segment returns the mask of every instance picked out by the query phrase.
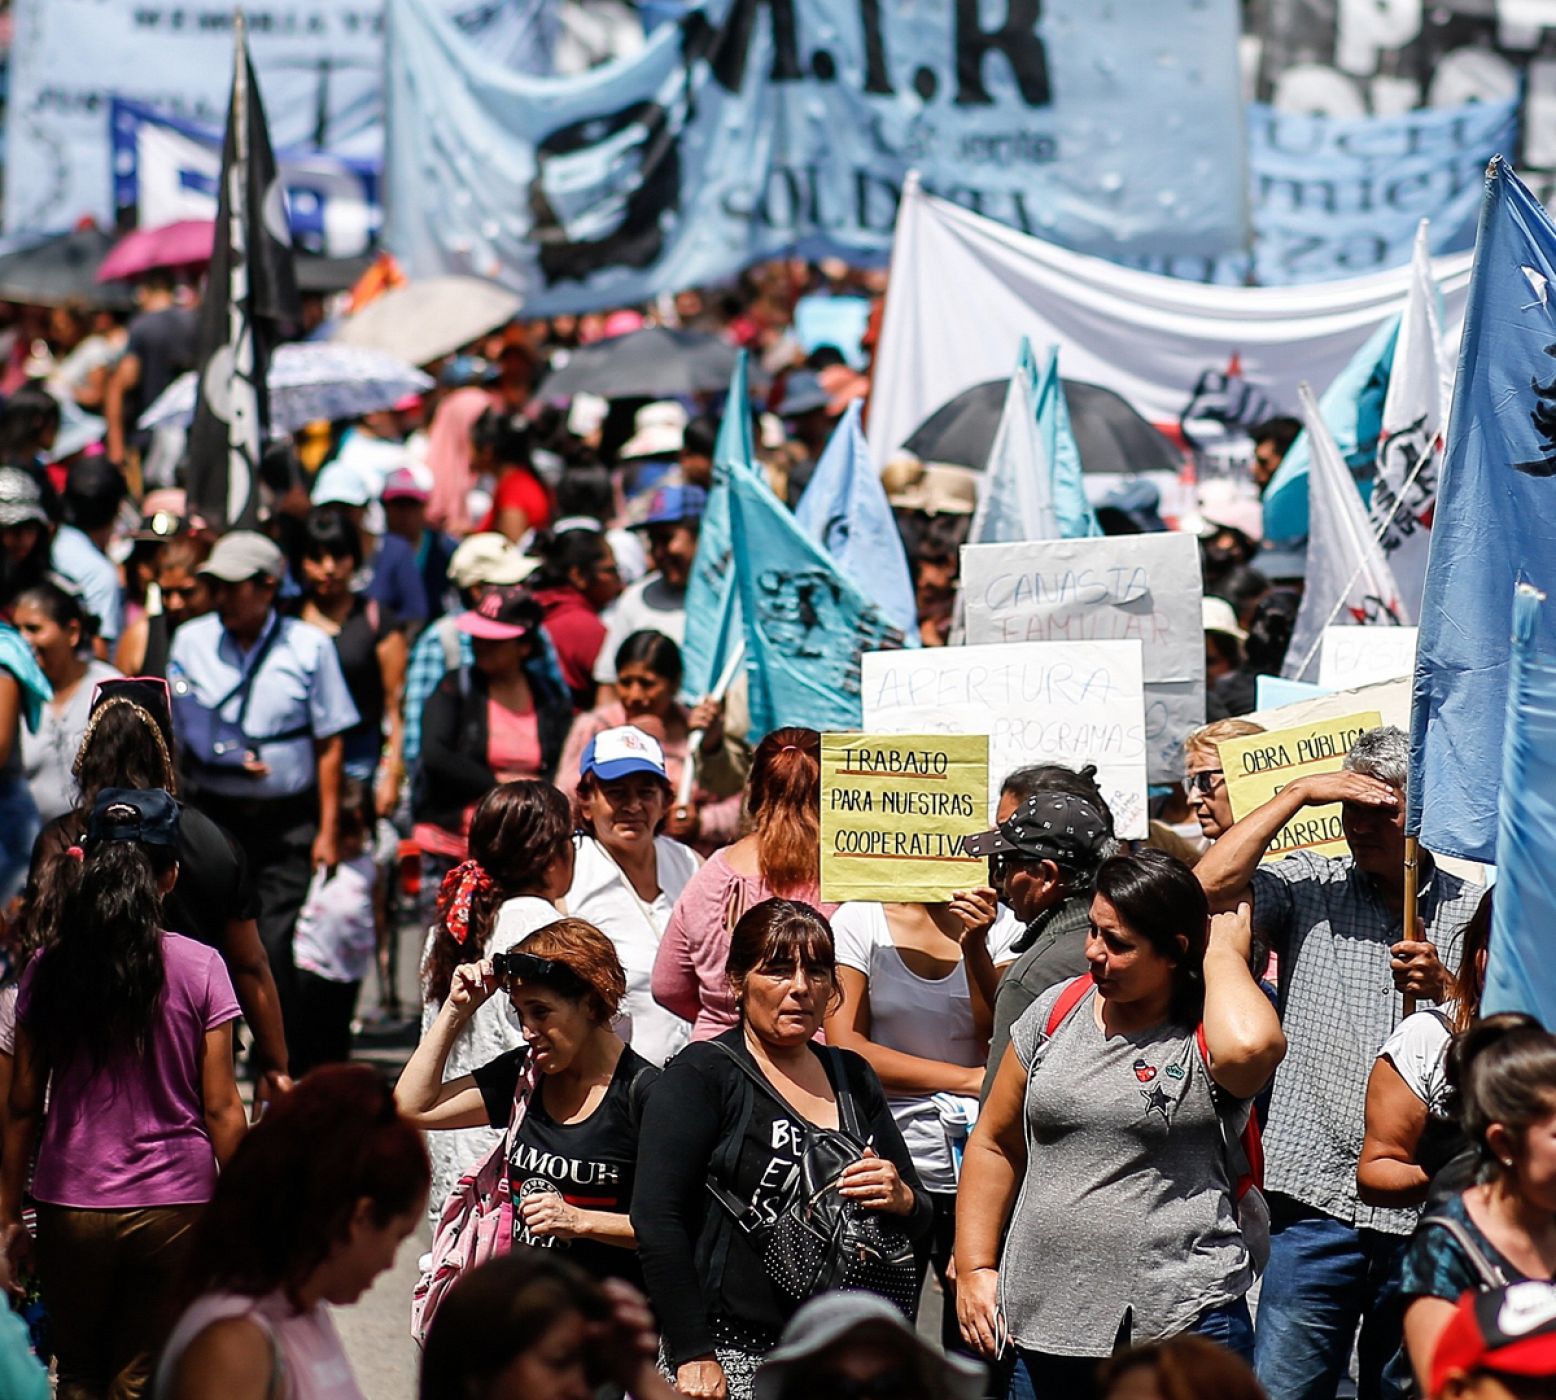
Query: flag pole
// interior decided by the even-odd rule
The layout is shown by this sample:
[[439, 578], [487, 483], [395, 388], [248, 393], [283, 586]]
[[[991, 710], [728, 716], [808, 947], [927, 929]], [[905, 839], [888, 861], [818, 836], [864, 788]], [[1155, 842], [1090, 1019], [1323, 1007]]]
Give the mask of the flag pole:
[[[685, 808], [690, 802], [696, 776], [700, 747], [705, 731], [697, 728], [688, 735], [687, 759], [683, 767], [676, 797], [676, 806]], [[745, 658], [745, 641], [742, 637], [735, 644], [725, 665], [712, 690], [705, 698], [717, 702], [724, 699]]]
[[[1408, 834], [1405, 839], [1404, 870], [1404, 903], [1403, 918], [1404, 938], [1414, 942], [1417, 923], [1419, 855], [1419, 837]], [[1403, 996], [1403, 1014], [1408, 1017], [1416, 1011], [1416, 997], [1408, 992]]]

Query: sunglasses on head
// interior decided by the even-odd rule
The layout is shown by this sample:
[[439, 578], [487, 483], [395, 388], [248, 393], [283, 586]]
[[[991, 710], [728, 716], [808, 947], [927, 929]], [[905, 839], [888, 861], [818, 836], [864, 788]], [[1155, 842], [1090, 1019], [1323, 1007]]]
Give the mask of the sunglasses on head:
[[170, 688], [165, 678], [152, 676], [116, 677], [98, 682], [92, 696], [90, 710], [94, 712], [106, 701], [118, 699], [126, 700], [146, 710], [167, 728], [171, 730]]
[[588, 984], [567, 963], [524, 952], [497, 953], [491, 959], [495, 976], [506, 988], [515, 982], [543, 983], [570, 995], [577, 995], [589, 990]]
[[1224, 769], [1208, 769], [1189, 774], [1184, 785], [1188, 794], [1198, 793], [1208, 798], [1213, 794], [1218, 782], [1224, 775]]

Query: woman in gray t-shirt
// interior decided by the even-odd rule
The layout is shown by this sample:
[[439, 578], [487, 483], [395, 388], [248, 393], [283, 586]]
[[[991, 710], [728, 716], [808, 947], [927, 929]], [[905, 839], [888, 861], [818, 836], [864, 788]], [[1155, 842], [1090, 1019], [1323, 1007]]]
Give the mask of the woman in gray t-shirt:
[[1209, 918], [1205, 894], [1186, 865], [1150, 849], [1106, 861], [1097, 875], [1087, 950], [1092, 985], [1063, 983], [1043, 993], [1018, 1022], [965, 1157], [957, 1218], [957, 1308], [966, 1341], [991, 1355], [1014, 1343], [1039, 1395], [1088, 1396], [1096, 1362], [1122, 1345], [1145, 1343], [1190, 1330], [1204, 1333], [1251, 1358], [1252, 1334], [1244, 1296], [1255, 1273], [1240, 1227], [1220, 1116], [1236, 1128], [1285, 1052], [1277, 1014], [1249, 974], [1250, 910]]

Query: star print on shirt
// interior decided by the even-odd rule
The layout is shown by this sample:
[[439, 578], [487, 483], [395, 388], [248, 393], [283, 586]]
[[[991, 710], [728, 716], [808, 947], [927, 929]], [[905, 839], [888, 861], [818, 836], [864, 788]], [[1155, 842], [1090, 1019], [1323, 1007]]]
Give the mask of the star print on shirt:
[[1141, 1088], [1140, 1093], [1146, 1104], [1146, 1115], [1148, 1116], [1153, 1112], [1159, 1112], [1164, 1121], [1168, 1121], [1168, 1110], [1172, 1105], [1174, 1101], [1159, 1084], [1147, 1089]]

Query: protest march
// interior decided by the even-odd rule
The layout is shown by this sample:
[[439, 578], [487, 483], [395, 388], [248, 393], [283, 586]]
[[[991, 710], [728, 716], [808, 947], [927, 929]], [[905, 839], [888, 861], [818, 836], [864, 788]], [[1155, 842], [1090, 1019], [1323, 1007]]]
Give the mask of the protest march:
[[1531, 0], [956, 0], [253, 0], [253, 4], [0, 1], [0, 1400], [1556, 1400], [1556, 279], [1556, 7]]

